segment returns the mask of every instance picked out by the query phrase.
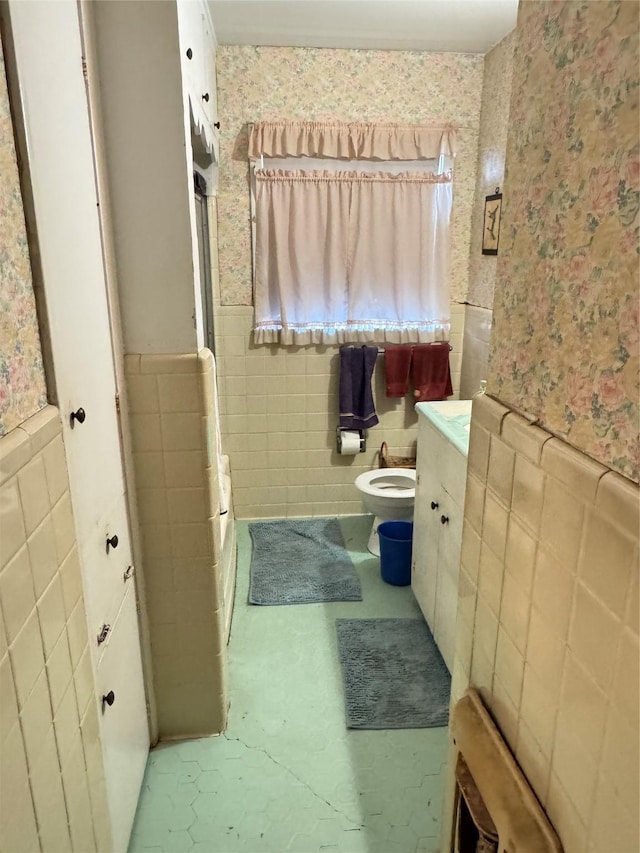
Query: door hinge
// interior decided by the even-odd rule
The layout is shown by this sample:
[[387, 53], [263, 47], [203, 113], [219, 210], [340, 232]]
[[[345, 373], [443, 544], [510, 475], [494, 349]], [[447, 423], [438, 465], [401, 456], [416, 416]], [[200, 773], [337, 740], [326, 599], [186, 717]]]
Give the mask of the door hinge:
[[120, 405], [120, 397], [119, 393], [116, 393], [115, 398], [115, 403], [116, 411], [119, 415], [121, 410]]
[[141, 608], [140, 603], [136, 598], [136, 610], [137, 614], [141, 614]]
[[82, 58], [82, 70], [83, 76], [85, 80], [88, 80], [88, 68], [86, 60], [83, 56]]

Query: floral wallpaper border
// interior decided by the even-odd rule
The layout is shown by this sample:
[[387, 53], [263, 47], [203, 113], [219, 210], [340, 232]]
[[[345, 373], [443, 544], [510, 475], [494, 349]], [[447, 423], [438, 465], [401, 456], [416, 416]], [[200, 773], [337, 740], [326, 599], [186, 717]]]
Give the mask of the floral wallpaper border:
[[637, 482], [639, 477], [639, 358], [640, 150], [638, 128], [639, 67], [638, 46], [639, 7], [637, 3], [605, 0], [598, 2], [536, 2], [520, 4], [514, 64], [500, 253], [498, 263], [488, 390], [509, 405], [536, 417], [543, 426], [595, 459]]
[[27, 240], [7, 88], [3, 55], [0, 49], [0, 437], [46, 406], [46, 389]]

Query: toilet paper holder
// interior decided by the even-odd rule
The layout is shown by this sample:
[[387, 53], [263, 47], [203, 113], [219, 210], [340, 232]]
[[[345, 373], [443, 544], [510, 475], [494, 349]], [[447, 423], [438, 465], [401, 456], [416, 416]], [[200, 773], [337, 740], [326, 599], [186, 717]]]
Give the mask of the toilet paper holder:
[[363, 454], [366, 450], [366, 436], [364, 430], [353, 430], [336, 426], [336, 442], [338, 455], [343, 453], [343, 433], [351, 433], [355, 432], [359, 433], [359, 452]]

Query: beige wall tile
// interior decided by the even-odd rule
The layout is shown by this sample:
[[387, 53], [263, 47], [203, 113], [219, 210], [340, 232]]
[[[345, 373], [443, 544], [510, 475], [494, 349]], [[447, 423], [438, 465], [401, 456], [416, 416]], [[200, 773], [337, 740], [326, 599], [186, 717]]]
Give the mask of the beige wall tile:
[[51, 516], [55, 540], [55, 546], [58, 564], [59, 566], [67, 555], [75, 543], [75, 530], [71, 502], [69, 494], [65, 493], [51, 511]]
[[44, 651], [46, 657], [51, 653], [65, 626], [66, 616], [60, 576], [56, 575], [41, 597], [37, 605]]
[[637, 542], [619, 528], [589, 509], [586, 516], [583, 540], [579, 559], [578, 572], [582, 581], [589, 590], [620, 618], [624, 617], [632, 579], [632, 571], [635, 567], [635, 557]]
[[482, 426], [492, 434], [500, 435], [501, 425], [503, 420], [510, 410], [487, 394], [474, 397], [472, 408], [472, 420], [477, 419], [479, 425]]
[[467, 522], [473, 527], [476, 532], [481, 533], [484, 508], [485, 489], [483, 484], [472, 474], [468, 474], [465, 499], [464, 516]]
[[80, 718], [82, 718], [90, 701], [93, 697], [95, 691], [93, 673], [89, 648], [87, 647], [81, 658], [73, 675], [73, 679], [75, 687], [77, 706]]
[[19, 633], [35, 606], [35, 599], [28, 551], [26, 547], [22, 547], [10, 561], [0, 575], [0, 596], [6, 629], [7, 640], [10, 644]]
[[477, 581], [480, 554], [481, 540], [479, 534], [474, 530], [470, 523], [464, 522], [461, 549], [461, 566], [465, 568], [469, 576], [474, 582]]
[[86, 616], [83, 602], [81, 598], [77, 604], [68, 620], [67, 627], [67, 636], [72, 667], [76, 667], [88, 642]]
[[202, 451], [189, 451], [169, 452], [164, 455], [165, 480], [168, 488], [179, 488], [200, 487], [204, 486], [204, 456]]
[[543, 446], [542, 461], [542, 466], [544, 470], [565, 485], [568, 490], [576, 497], [581, 500], [594, 502], [599, 480], [607, 470], [604, 466], [589, 458], [559, 439], [552, 438]]
[[611, 662], [616, 659], [622, 631], [621, 622], [584, 588], [579, 582], [576, 586], [576, 596], [569, 636], [569, 646], [579, 660], [603, 690], [609, 691], [612, 681], [612, 669]]
[[38, 456], [20, 471], [18, 475], [18, 481], [24, 521], [27, 537], [31, 534], [49, 512], [49, 497], [44, 465], [42, 458]]
[[587, 827], [555, 774], [551, 774], [548, 793], [545, 803], [545, 809], [560, 839], [565, 851], [582, 851], [588, 849], [588, 838]]
[[25, 526], [19, 494], [17, 480], [13, 478], [0, 488], [0, 529], [2, 533], [0, 540], [0, 568], [4, 567], [26, 540]]
[[528, 594], [532, 585], [537, 546], [537, 541], [515, 516], [510, 514], [505, 551], [505, 568], [517, 582], [524, 593]]
[[147, 489], [139, 488], [137, 491], [139, 520], [141, 525], [163, 525], [168, 524], [169, 518], [167, 492], [165, 488]]
[[191, 523], [205, 520], [207, 516], [206, 494], [204, 488], [193, 488], [189, 489], [171, 489], [167, 491], [167, 495], [169, 515], [169, 520], [173, 523]]
[[527, 645], [526, 658], [541, 679], [546, 685], [552, 696], [559, 692], [564, 661], [565, 647], [564, 639], [555, 634], [544, 615], [533, 606], [530, 615], [529, 635]]
[[490, 444], [490, 433], [479, 425], [476, 421], [472, 419], [470, 431], [468, 455], [467, 460], [468, 470], [474, 473], [482, 483], [486, 481], [488, 467]]
[[495, 674], [501, 683], [509, 699], [516, 710], [513, 722], [516, 725], [520, 703], [524, 670], [524, 656], [517, 648], [503, 629], [499, 627], [497, 641], [495, 667]]
[[21, 724], [29, 768], [34, 768], [42, 749], [45, 736], [51, 727], [53, 717], [48, 684], [46, 673], [44, 669], [37, 680], [26, 702], [20, 713]]
[[504, 441], [520, 455], [526, 458], [537, 466], [540, 462], [543, 446], [551, 437], [549, 433], [537, 426], [533, 425], [517, 414], [510, 412], [502, 422], [501, 434]]
[[29, 538], [28, 547], [32, 572], [32, 578], [36, 596], [40, 597], [53, 578], [58, 565], [55, 530], [52, 518], [48, 516]]
[[631, 537], [638, 537], [640, 521], [640, 491], [638, 485], [612, 471], [608, 471], [598, 482], [596, 501], [597, 510], [605, 518], [620, 527]]
[[600, 753], [608, 707], [608, 698], [569, 651], [566, 656], [559, 706], [558, 725], [562, 724], [567, 730], [571, 730], [596, 763]]
[[191, 557], [207, 557], [209, 554], [209, 540], [207, 527], [206, 523], [196, 523], [192, 524], [172, 524], [171, 529], [172, 553], [175, 559], [179, 559]]
[[41, 752], [31, 772], [31, 786], [38, 825], [38, 829], [43, 850], [48, 850], [63, 853], [72, 849], [67, 822], [67, 813], [53, 728], [50, 724], [45, 733]]
[[624, 853], [640, 849], [640, 822], [638, 818], [638, 806], [637, 802], [630, 804], [620, 796], [620, 789], [616, 786], [612, 785], [605, 776], [600, 776], [589, 824], [590, 841], [591, 845], [590, 849], [598, 853]]
[[625, 624], [637, 637], [639, 632], [640, 614], [640, 592], [639, 588], [640, 570], [640, 552], [637, 548], [632, 563], [632, 575], [631, 586], [628, 598], [625, 619]]
[[573, 600], [574, 586], [574, 576], [563, 568], [563, 565], [540, 544], [537, 554], [532, 596], [533, 605], [544, 615], [545, 620], [556, 636], [565, 639], [567, 635]]
[[0, 788], [2, 795], [0, 802], [0, 849], [18, 853], [33, 853], [39, 849], [35, 813], [28, 780], [24, 750], [19, 725], [16, 724], [0, 749]]
[[138, 374], [127, 377], [127, 386], [129, 405], [129, 412], [137, 414], [150, 414], [160, 412], [160, 407], [158, 389], [158, 379], [153, 375], [145, 375]]
[[487, 484], [494, 494], [508, 510], [511, 505], [515, 456], [513, 450], [496, 436], [492, 434], [491, 441], [489, 463], [487, 478]]
[[516, 647], [523, 656], [526, 652], [531, 604], [530, 596], [521, 587], [517, 580], [507, 572], [504, 576], [503, 581], [500, 614], [500, 623]]
[[44, 657], [37, 613], [34, 609], [18, 635], [10, 646], [9, 651], [19, 707], [23, 707], [38, 677], [44, 668]]
[[554, 741], [557, 712], [557, 693], [549, 689], [543, 678], [539, 677], [531, 665], [527, 662], [524, 669], [520, 711], [521, 717], [539, 748], [546, 758], [547, 768], [549, 765]]
[[54, 715], [58, 710], [72, 680], [72, 667], [66, 633], [61, 636], [47, 659], [46, 667], [52, 706]]
[[131, 413], [129, 420], [133, 449], [135, 453], [140, 452], [158, 451], [162, 450], [162, 436], [160, 424], [160, 415], [156, 414], [135, 414]]
[[639, 733], [637, 725], [630, 725], [627, 719], [611, 707], [607, 721], [603, 749], [601, 767], [609, 782], [616, 787], [621, 794], [623, 802], [632, 807], [640, 802], [640, 793], [638, 763], [640, 752]]
[[6, 654], [0, 661], [0, 744], [4, 741], [7, 736], [18, 719], [18, 710], [14, 684], [9, 657]]
[[161, 488], [165, 486], [164, 463], [163, 453], [159, 451], [144, 453], [135, 453], [135, 465], [136, 487], [140, 489], [149, 488]]
[[549, 475], [545, 482], [544, 503], [542, 513], [540, 539], [563, 562], [566, 569], [574, 570], [579, 552], [582, 535], [584, 512], [584, 503], [577, 498], [555, 479]]
[[184, 374], [195, 373], [199, 370], [198, 363], [198, 356], [194, 353], [189, 353], [185, 354], [154, 354], [152, 355], [144, 354], [140, 356], [139, 367], [141, 374], [153, 374], [157, 375], [166, 374]]
[[70, 680], [66, 692], [62, 698], [54, 716], [54, 729], [58, 751], [63, 767], [68, 760], [74, 746], [79, 740], [79, 723], [74, 686]]
[[157, 379], [160, 405], [162, 413], [200, 413], [203, 408], [200, 392], [200, 384], [202, 380], [196, 375], [177, 375], [159, 375]]
[[551, 767], [553, 773], [567, 793], [583, 823], [589, 822], [598, 775], [598, 767], [596, 762], [589, 752], [582, 744], [576, 735], [571, 721], [564, 717], [559, 717], [557, 721]]
[[640, 715], [639, 695], [640, 691], [640, 662], [638, 636], [627, 630], [622, 631], [616, 662], [613, 667], [614, 671], [614, 679], [612, 697], [613, 704], [617, 711], [624, 716], [633, 725], [637, 725]]
[[66, 617], [69, 618], [82, 594], [82, 579], [77, 547], [74, 546], [60, 567], [60, 578], [62, 586], [62, 593]]
[[[33, 455], [30, 439], [26, 431], [18, 427], [2, 437], [0, 444], [0, 487], [2, 486], [27, 464]], [[2, 493], [0, 488], [0, 497]]]
[[497, 674], [494, 672], [492, 692], [491, 698], [489, 704], [490, 711], [504, 740], [513, 753], [515, 750], [517, 739], [518, 711]]
[[62, 436], [58, 435], [51, 443], [47, 445], [43, 452], [43, 457], [49, 497], [50, 506], [54, 506], [55, 504], [69, 487], [68, 473]]
[[497, 500], [492, 491], [488, 489], [485, 496], [484, 514], [482, 535], [484, 541], [498, 558], [501, 562], [504, 556], [506, 543], [508, 520], [508, 512], [501, 503]]
[[518, 722], [518, 729], [515, 752], [515, 757], [532, 789], [541, 803], [545, 804], [548, 795], [549, 779], [549, 761], [548, 756], [544, 754], [524, 719], [520, 716]]
[[499, 624], [495, 614], [483, 598], [478, 598], [476, 605], [476, 610], [474, 631], [475, 637], [473, 656], [475, 658], [477, 652], [481, 653], [491, 667], [493, 673], [498, 631]]
[[62, 769], [63, 784], [69, 819], [69, 826], [73, 849], [95, 853], [95, 844], [92, 823], [91, 803], [88, 790], [82, 743], [80, 736], [78, 732], [65, 756]]
[[478, 589], [479, 594], [491, 609], [497, 618], [500, 611], [500, 607], [502, 591], [502, 585], [504, 574], [504, 567], [502, 562], [483, 541], [481, 549], [479, 570]]
[[512, 510], [526, 527], [537, 536], [538, 533], [543, 500], [544, 475], [541, 470], [522, 456], [518, 456], [515, 463], [512, 499]]

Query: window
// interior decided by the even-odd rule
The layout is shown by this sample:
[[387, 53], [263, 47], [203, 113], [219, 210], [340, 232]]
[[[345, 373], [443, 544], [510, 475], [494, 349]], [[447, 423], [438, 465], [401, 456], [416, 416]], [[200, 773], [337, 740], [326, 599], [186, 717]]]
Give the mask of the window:
[[262, 123], [253, 127], [249, 154], [256, 158], [255, 186], [254, 291], [255, 313], [254, 333], [257, 341], [293, 344], [364, 341], [397, 342], [427, 342], [446, 339], [449, 331], [448, 232], [452, 198], [451, 170], [446, 168], [452, 153], [451, 129], [390, 125], [322, 125], [314, 123]]

